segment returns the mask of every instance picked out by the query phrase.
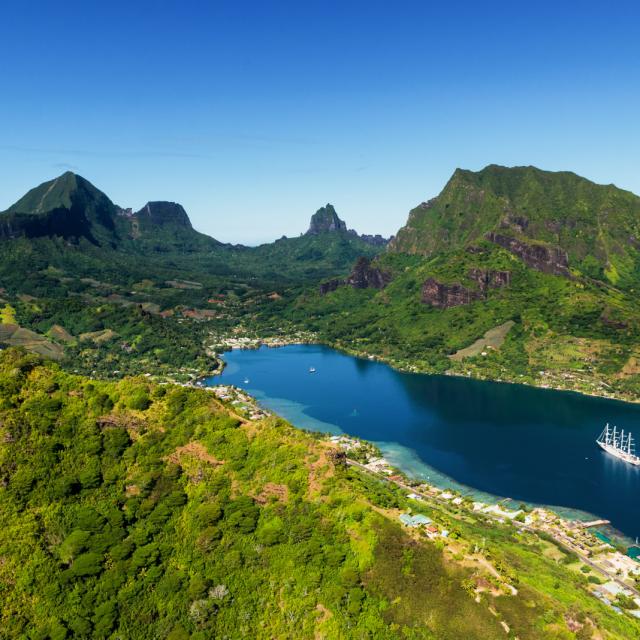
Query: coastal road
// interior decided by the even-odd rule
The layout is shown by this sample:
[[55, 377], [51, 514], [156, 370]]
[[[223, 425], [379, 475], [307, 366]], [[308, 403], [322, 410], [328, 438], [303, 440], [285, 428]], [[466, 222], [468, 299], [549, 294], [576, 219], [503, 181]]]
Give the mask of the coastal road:
[[[622, 587], [629, 590], [636, 596], [640, 597], [640, 591], [622, 581], [619, 577], [596, 564], [570, 542], [568, 538], [559, 536], [551, 531], [544, 530], [544, 532], [550, 535], [556, 543], [568, 551], [574, 553], [586, 564], [609, 580], [613, 581]], [[421, 497], [427, 502], [432, 500], [446, 504], [450, 502], [431, 495], [425, 494], [406, 484], [397, 480], [393, 480], [386, 476], [377, 472], [371, 470], [361, 463], [347, 458], [347, 464], [357, 468], [383, 481], [390, 483]], [[537, 535], [540, 532], [535, 528], [520, 522], [512, 520], [511, 522], [518, 528]], [[483, 512], [482, 514], [498, 520], [502, 520], [497, 514]]]

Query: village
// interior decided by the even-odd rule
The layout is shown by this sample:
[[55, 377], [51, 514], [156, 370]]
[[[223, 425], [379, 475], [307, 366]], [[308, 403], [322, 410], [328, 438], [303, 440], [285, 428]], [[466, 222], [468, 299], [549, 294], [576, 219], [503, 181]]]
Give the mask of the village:
[[301, 331], [296, 331], [291, 333], [272, 336], [249, 335], [238, 328], [231, 335], [228, 333], [211, 333], [208, 340], [207, 349], [211, 352], [218, 353], [232, 349], [257, 349], [262, 346], [273, 347], [280, 347], [297, 344], [308, 344], [316, 341], [315, 336], [309, 332]]
[[271, 413], [260, 407], [254, 398], [237, 387], [230, 385], [217, 385], [217, 386], [202, 387], [212, 393], [224, 404], [235, 413], [244, 419], [251, 421], [261, 420], [270, 416]]
[[[443, 489], [430, 484], [409, 479], [380, 455], [379, 451], [371, 444], [346, 435], [338, 435], [329, 437], [331, 444], [342, 450], [347, 457], [346, 463], [394, 485], [405, 491], [405, 496], [416, 505], [397, 515], [403, 526], [430, 540], [441, 540], [443, 544], [455, 545], [450, 530], [438, 522], [437, 510], [428, 508], [446, 504], [449, 511], [462, 516], [465, 512], [487, 517], [501, 524], [510, 524], [517, 529], [530, 532], [552, 540], [569, 554], [574, 554], [580, 565], [578, 570], [588, 575], [588, 588], [594, 596], [620, 614], [627, 614], [640, 618], [640, 593], [636, 585], [640, 578], [640, 563], [614, 546], [609, 538], [598, 531], [597, 527], [608, 524], [607, 520], [584, 521], [562, 518], [548, 508], [521, 506], [517, 509], [506, 508], [503, 501], [492, 504], [475, 500], [452, 489]], [[422, 511], [433, 511], [428, 515]]]

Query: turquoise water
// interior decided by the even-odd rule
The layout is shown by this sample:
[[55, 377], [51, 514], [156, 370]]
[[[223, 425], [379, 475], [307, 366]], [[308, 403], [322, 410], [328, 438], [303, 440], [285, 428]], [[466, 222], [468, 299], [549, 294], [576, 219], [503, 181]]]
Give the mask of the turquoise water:
[[[227, 365], [222, 375], [209, 379], [210, 384], [229, 383], [246, 389], [264, 405], [300, 428], [335, 433], [347, 433], [376, 443], [390, 462], [412, 477], [423, 478], [439, 486], [450, 486], [482, 498], [508, 496], [514, 500], [554, 506], [568, 518], [592, 514], [611, 520], [613, 527], [632, 538], [640, 534], [640, 470], [604, 453], [594, 442], [606, 421], [632, 431], [640, 438], [640, 406], [563, 392], [457, 378], [401, 373], [381, 363], [358, 359], [319, 345], [296, 345], [283, 348], [235, 351], [224, 354]], [[312, 365], [317, 373], [308, 373]]]

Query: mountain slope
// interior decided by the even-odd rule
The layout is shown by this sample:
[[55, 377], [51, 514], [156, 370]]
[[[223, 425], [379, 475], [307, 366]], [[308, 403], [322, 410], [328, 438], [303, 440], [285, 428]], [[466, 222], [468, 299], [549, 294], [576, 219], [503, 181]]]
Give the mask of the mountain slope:
[[112, 244], [117, 240], [116, 223], [117, 208], [108, 197], [83, 178], [67, 171], [57, 178], [35, 187], [8, 209], [0, 214], [0, 237], [5, 239], [19, 237], [33, 238], [51, 236], [59, 236], [65, 238], [84, 238], [94, 244]]
[[[287, 280], [297, 279], [316, 280], [348, 273], [353, 263], [360, 257], [370, 258], [381, 253], [387, 242], [379, 236], [361, 236], [353, 230], [348, 230], [346, 222], [342, 221], [330, 203], [312, 214], [308, 231], [299, 237], [291, 238], [284, 237], [272, 243], [261, 245], [253, 250], [250, 258], [256, 266], [263, 264], [264, 273], [271, 273], [275, 276], [279, 270]], [[281, 269], [285, 264], [287, 269]]]
[[579, 273], [625, 287], [633, 286], [640, 279], [640, 197], [611, 185], [599, 185], [570, 172], [550, 172], [531, 167], [505, 167], [490, 165], [478, 173], [457, 169], [439, 196], [412, 209], [406, 224], [391, 243], [389, 250], [426, 256], [462, 248], [485, 238], [506, 247], [513, 238], [525, 244], [559, 249], [567, 254], [569, 267]]
[[640, 400], [640, 312], [635, 291], [640, 282], [636, 238], [640, 237], [640, 197], [612, 186], [600, 186], [570, 173], [550, 173], [530, 167], [507, 168], [491, 166], [478, 173], [457, 170], [438, 197], [414, 209], [387, 251], [367, 266], [365, 276], [332, 280], [276, 309], [298, 325], [313, 330], [326, 342], [356, 353], [377, 356], [404, 369], [465, 375], [567, 389], [631, 400]]
[[[53, 638], [277, 638], [494, 639], [506, 637], [504, 624], [521, 640], [556, 640], [573, 637], [572, 628], [614, 640], [640, 637], [640, 621], [618, 614], [589, 594], [587, 577], [568, 565], [576, 560], [551, 542], [455, 506], [409, 500], [404, 491], [347, 466], [328, 440], [297, 430], [275, 416], [247, 422], [207, 391], [151, 383], [143, 377], [107, 382], [70, 375], [12, 349], [0, 354], [0, 590], [0, 623], [4, 637]], [[409, 509], [427, 516], [451, 534], [436, 541], [399, 525], [398, 514]]]

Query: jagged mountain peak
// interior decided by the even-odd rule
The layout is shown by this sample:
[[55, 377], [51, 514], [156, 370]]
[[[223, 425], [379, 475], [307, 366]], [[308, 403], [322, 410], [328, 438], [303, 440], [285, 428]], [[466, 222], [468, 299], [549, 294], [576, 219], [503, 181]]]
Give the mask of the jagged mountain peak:
[[320, 208], [312, 215], [309, 228], [305, 235], [312, 236], [328, 233], [337, 232], [343, 233], [361, 240], [367, 244], [374, 246], [385, 247], [389, 240], [379, 235], [360, 235], [355, 230], [347, 228], [347, 224], [338, 215], [333, 205], [329, 203], [325, 206]]
[[347, 231], [346, 223], [340, 219], [333, 205], [329, 204], [317, 210], [311, 218], [309, 228], [307, 232], [308, 235], [316, 235], [322, 233], [337, 231]]

